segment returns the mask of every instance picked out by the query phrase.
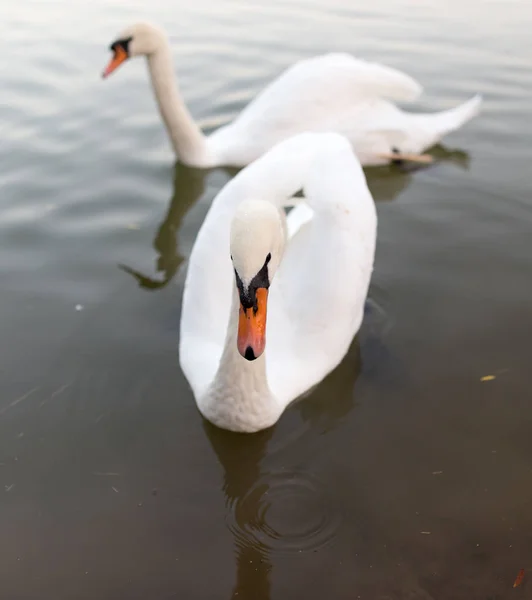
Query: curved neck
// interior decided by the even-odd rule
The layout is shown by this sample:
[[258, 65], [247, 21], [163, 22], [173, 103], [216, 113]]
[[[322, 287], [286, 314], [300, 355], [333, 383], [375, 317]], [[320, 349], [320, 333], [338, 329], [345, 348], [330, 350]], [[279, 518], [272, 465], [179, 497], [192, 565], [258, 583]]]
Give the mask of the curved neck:
[[194, 121], [187, 108], [180, 94], [173, 68], [173, 63], [169, 46], [166, 39], [158, 50], [147, 57], [150, 76], [159, 110], [166, 127], [174, 149], [180, 160], [184, 163], [191, 166], [206, 166], [209, 160], [206, 138]]
[[250, 164], [236, 175], [229, 185], [233, 188], [240, 189], [243, 197], [249, 197], [262, 198], [271, 202], [280, 207], [297, 203], [301, 200], [292, 196], [305, 188], [312, 172], [312, 168], [319, 166], [318, 157], [322, 156], [324, 160], [328, 160], [327, 152], [320, 145], [327, 134], [317, 134], [308, 132], [293, 136], [279, 143], [269, 151]]
[[202, 413], [212, 422], [223, 428], [243, 432], [252, 432], [267, 428], [275, 423], [283, 410], [270, 391], [267, 380], [265, 352], [254, 361], [248, 361], [241, 356], [237, 348], [237, 338], [239, 307], [240, 303], [236, 287], [234, 286], [233, 297], [224, 348], [217, 372], [207, 391], [198, 404]]

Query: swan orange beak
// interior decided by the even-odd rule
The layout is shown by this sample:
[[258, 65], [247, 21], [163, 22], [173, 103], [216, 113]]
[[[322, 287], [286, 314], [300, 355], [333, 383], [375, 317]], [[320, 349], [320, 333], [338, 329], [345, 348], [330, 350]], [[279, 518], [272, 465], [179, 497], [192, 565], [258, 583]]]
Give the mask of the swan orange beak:
[[238, 350], [241, 355], [248, 360], [254, 360], [260, 356], [264, 352], [266, 340], [265, 334], [266, 328], [268, 289], [259, 287], [256, 291], [256, 311], [254, 307], [246, 309], [240, 304], [237, 344]]
[[128, 54], [124, 48], [117, 44], [113, 50], [114, 54], [107, 66], [104, 70], [102, 74], [102, 78], [106, 78], [122, 64], [128, 58]]

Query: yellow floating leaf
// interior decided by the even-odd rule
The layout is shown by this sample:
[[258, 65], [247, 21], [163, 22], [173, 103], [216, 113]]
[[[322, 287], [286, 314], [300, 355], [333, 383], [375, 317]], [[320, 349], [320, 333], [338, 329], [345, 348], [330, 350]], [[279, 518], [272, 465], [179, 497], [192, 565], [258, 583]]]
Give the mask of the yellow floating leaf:
[[488, 375], [480, 378], [480, 381], [483, 382], [491, 381], [495, 379], [496, 378], [495, 375]]
[[138, 230], [140, 228], [138, 224], [134, 223], [131, 223], [127, 225], [127, 229], [132, 230]]

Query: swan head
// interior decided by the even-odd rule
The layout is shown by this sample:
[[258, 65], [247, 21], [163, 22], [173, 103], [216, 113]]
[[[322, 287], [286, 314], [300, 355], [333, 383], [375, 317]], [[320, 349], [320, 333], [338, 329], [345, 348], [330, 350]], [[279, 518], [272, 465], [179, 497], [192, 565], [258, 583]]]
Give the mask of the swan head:
[[268, 293], [271, 282], [281, 260], [284, 247], [284, 227], [279, 210], [271, 203], [258, 200], [248, 200], [241, 203], [236, 210], [231, 226], [230, 235], [230, 245], [231, 257], [235, 273], [235, 282], [240, 300], [237, 345], [239, 353], [248, 360], [254, 360], [264, 352], [266, 341], [266, 325]]
[[139, 22], [128, 27], [121, 32], [112, 42], [109, 47], [113, 54], [107, 66], [103, 72], [101, 77], [106, 78], [123, 63], [130, 58], [137, 56], [149, 56], [155, 53], [166, 40], [166, 36], [163, 30], [152, 24], [145, 22]]

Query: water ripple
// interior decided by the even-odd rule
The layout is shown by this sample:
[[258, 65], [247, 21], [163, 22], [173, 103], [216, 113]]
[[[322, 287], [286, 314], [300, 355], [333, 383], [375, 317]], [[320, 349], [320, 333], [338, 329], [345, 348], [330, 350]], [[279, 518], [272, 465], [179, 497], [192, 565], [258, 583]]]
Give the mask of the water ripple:
[[247, 494], [235, 502], [227, 518], [228, 526], [240, 545], [254, 548], [272, 555], [283, 555], [316, 551], [331, 543], [334, 539], [341, 524], [341, 517], [322, 482], [308, 472], [290, 471], [282, 471], [266, 474], [257, 481]]

